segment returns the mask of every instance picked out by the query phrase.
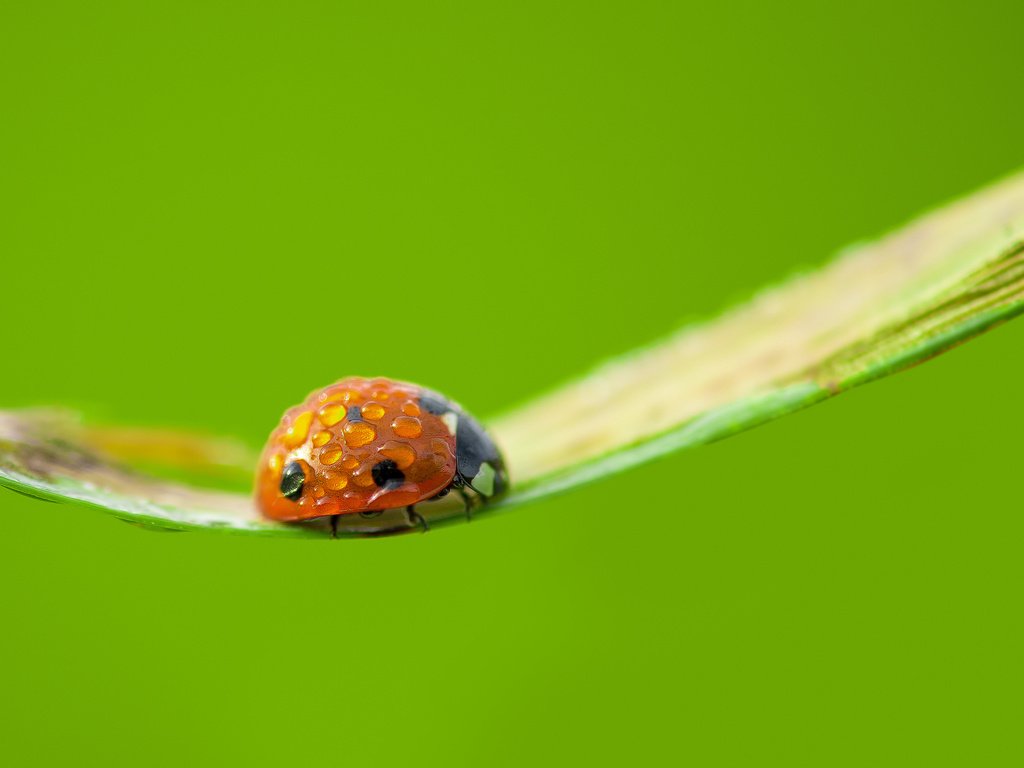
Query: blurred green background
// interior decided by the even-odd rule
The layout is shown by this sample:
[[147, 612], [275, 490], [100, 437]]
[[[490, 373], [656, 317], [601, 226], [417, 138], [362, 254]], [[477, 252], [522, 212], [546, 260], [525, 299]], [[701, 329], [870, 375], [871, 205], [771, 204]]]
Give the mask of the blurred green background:
[[[754, 290], [1021, 166], [1020, 32], [1024, 9], [1019, 3], [892, 2], [671, 4], [5, 3], [0, 11], [2, 369], [0, 407], [59, 402], [112, 422], [192, 426], [260, 442], [282, 412], [313, 388], [352, 372], [412, 379], [444, 391], [485, 417]], [[1020, 449], [1024, 322], [1008, 325], [932, 363], [743, 435], [478, 524], [398, 539], [334, 543], [142, 532], [99, 512], [0, 494], [2, 757], [8, 763], [364, 765], [692, 764], [697, 765], [1019, 765], [1022, 674]]]

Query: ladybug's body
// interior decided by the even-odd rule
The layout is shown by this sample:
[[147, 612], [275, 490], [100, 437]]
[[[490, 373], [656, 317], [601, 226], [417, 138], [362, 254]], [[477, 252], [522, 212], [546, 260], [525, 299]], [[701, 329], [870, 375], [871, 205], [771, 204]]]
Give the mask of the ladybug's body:
[[407, 526], [426, 524], [416, 505], [444, 497], [453, 489], [457, 490], [467, 513], [474, 506], [502, 494], [507, 482], [504, 465], [498, 450], [479, 424], [459, 407], [435, 393], [414, 385], [381, 378], [369, 379], [350, 377], [311, 394], [305, 402], [288, 410], [263, 451], [257, 481], [257, 501], [264, 515], [286, 523], [330, 516], [336, 529], [339, 516], [357, 515], [368, 520], [387, 510], [402, 509]]

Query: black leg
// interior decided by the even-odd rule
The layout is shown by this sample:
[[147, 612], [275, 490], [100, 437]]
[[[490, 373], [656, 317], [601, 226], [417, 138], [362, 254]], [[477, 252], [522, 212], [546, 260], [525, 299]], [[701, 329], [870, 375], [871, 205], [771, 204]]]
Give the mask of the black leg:
[[420, 525], [424, 533], [430, 530], [426, 521], [415, 509], [415, 505], [410, 505], [405, 509], [410, 523]]
[[338, 515], [332, 515], [330, 519], [331, 535], [331, 539], [337, 538], [338, 522]]
[[468, 521], [472, 519], [472, 512], [473, 502], [471, 497], [465, 492], [466, 487], [471, 490], [482, 500], [486, 501], [487, 496], [477, 489], [467, 478], [460, 474], [457, 474], [455, 479], [452, 484], [462, 498], [465, 506], [465, 513]]

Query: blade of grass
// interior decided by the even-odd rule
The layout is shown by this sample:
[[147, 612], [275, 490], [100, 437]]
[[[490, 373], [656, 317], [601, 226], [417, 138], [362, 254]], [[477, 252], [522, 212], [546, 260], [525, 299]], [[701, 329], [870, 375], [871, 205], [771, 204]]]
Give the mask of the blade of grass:
[[[509, 463], [514, 492], [492, 509], [507, 507], [577, 486], [673, 451], [717, 440], [926, 360], [1024, 311], [1024, 175], [1017, 175], [927, 215], [876, 242], [849, 249], [830, 265], [767, 291], [710, 322], [688, 328], [666, 340], [609, 363], [502, 416], [489, 424]], [[131, 454], [160, 443], [141, 433], [84, 432], [40, 414], [0, 413], [0, 484], [48, 500], [76, 501], [100, 507], [142, 524], [173, 529], [208, 529], [291, 536], [326, 536], [326, 528], [277, 525], [261, 520], [247, 497], [157, 479], [118, 464], [108, 456], [113, 448]], [[215, 451], [201, 439], [179, 438], [179, 451], [155, 459], [203, 464]]]
[[767, 291], [710, 323], [686, 329], [666, 340], [602, 366], [589, 375], [510, 412], [490, 425], [507, 454], [521, 490], [574, 485], [573, 476], [594, 476], [593, 461], [607, 469], [628, 467], [652, 455], [651, 440], [671, 450], [726, 436], [933, 356], [1021, 311], [1024, 288], [1024, 175], [1019, 175], [925, 216], [876, 242], [847, 250], [829, 266]]

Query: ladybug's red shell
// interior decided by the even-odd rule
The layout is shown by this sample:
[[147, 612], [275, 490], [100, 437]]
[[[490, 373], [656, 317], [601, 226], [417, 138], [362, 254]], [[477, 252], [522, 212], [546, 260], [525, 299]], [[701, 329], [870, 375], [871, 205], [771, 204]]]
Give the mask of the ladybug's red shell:
[[[457, 472], [455, 421], [449, 414], [434, 414], [421, 405], [422, 388], [382, 378], [370, 379], [351, 377], [311, 394], [303, 403], [288, 410], [263, 451], [257, 479], [257, 501], [264, 515], [279, 521], [296, 521], [332, 515], [374, 511], [409, 506], [439, 495], [453, 484]], [[296, 489], [287, 496], [282, 490], [284, 486]]]

